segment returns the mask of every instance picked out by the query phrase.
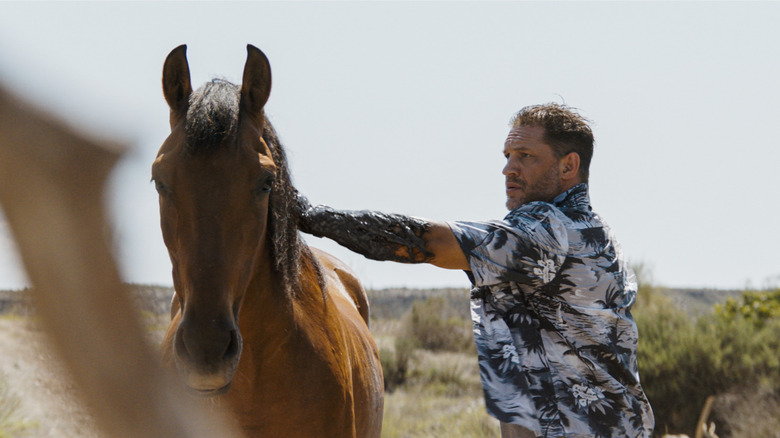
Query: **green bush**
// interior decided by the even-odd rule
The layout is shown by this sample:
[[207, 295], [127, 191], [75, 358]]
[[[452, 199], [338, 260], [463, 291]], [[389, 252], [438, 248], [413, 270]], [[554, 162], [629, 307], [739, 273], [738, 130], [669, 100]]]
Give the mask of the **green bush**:
[[762, 325], [770, 320], [780, 318], [780, 289], [772, 291], [747, 291], [743, 293], [741, 303], [731, 297], [723, 304], [716, 305], [716, 314], [725, 319], [730, 321], [739, 318], [744, 318], [753, 322], [758, 325]]
[[[652, 405], [656, 418], [656, 433], [686, 433], [693, 436], [699, 414], [707, 397], [733, 393], [745, 387], [768, 386], [770, 390], [780, 394], [780, 339], [777, 335], [780, 325], [778, 318], [768, 318], [756, 325], [753, 320], [742, 317], [726, 318], [713, 312], [697, 318], [676, 307], [673, 302], [651, 287], [640, 285], [640, 300], [634, 311], [639, 331], [638, 361], [642, 385]], [[717, 413], [713, 415], [719, 431], [728, 432], [728, 422], [718, 417], [728, 413]]]
[[416, 343], [417, 347], [433, 351], [466, 351], [473, 348], [473, 336], [471, 332], [471, 322], [459, 315], [458, 311], [443, 298], [435, 297], [422, 301], [416, 301], [402, 320], [404, 328], [402, 335], [410, 338]]

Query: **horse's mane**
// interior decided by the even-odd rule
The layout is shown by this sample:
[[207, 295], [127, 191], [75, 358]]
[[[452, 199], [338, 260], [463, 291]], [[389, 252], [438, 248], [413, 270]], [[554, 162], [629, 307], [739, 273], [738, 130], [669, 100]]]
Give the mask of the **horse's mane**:
[[269, 223], [272, 233], [272, 249], [276, 271], [280, 276], [286, 292], [294, 297], [301, 288], [302, 261], [306, 261], [308, 265], [314, 268], [317, 282], [324, 291], [324, 279], [322, 275], [321, 268], [309, 248], [303, 241], [298, 231], [297, 195], [291, 179], [285, 151], [271, 123], [266, 119], [263, 135], [264, 140], [272, 151], [272, 156], [277, 169], [276, 177], [270, 197], [269, 215]]
[[[301, 279], [303, 266], [310, 266], [314, 271], [317, 283], [324, 288], [324, 280], [319, 263], [303, 241], [298, 231], [297, 214], [297, 195], [291, 179], [286, 154], [274, 128], [266, 117], [262, 137], [269, 147], [277, 170], [276, 178], [270, 195], [269, 210], [269, 223], [274, 267], [286, 294], [294, 298], [302, 287]], [[191, 153], [207, 152], [223, 145], [226, 138], [231, 138], [237, 134], [240, 93], [238, 86], [224, 79], [214, 79], [191, 94], [185, 122], [185, 130], [187, 138], [187, 150]]]
[[225, 138], [230, 138], [237, 133], [240, 92], [238, 86], [226, 80], [215, 78], [202, 86], [190, 95], [188, 108], [185, 120], [185, 130], [187, 142], [187, 150], [191, 153], [207, 152], [219, 147]]

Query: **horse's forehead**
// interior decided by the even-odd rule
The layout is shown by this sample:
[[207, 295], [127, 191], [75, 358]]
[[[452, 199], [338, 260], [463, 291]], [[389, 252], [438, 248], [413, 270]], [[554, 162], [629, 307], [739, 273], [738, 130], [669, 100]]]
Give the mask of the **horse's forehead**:
[[250, 163], [257, 161], [264, 167], [275, 167], [275, 163], [273, 151], [260, 134], [260, 130], [240, 122], [239, 127], [232, 135], [222, 138], [219, 143], [207, 145], [202, 144], [188, 135], [185, 126], [181, 124], [173, 128], [171, 132], [158, 151], [156, 163], [161, 160], [192, 161], [212, 161], [216, 162], [233, 160]]
[[163, 148], [158, 154], [152, 166], [152, 177], [156, 179], [161, 178], [166, 180], [170, 183], [177, 181], [181, 183], [186, 180], [194, 182], [214, 183], [218, 180], [233, 181], [229, 184], [234, 184], [241, 180], [251, 182], [263, 175], [276, 174], [276, 166], [271, 155], [258, 152], [249, 148], [219, 150], [208, 153], [192, 154], [182, 148]]
[[222, 172], [236, 175], [247, 172], [251, 173], [275, 171], [275, 165], [272, 156], [263, 152], [258, 151], [254, 148], [246, 145], [237, 145], [233, 148], [223, 148], [203, 154], [196, 154], [184, 153], [180, 160], [182, 163], [187, 162], [191, 168], [207, 171], [210, 170], [214, 172]]

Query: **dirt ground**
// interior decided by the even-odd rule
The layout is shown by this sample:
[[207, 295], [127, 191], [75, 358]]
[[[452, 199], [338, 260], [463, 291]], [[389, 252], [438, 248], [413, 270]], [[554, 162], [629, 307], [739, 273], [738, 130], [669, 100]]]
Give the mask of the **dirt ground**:
[[7, 316], [0, 315], [0, 378], [6, 382], [10, 396], [19, 400], [18, 409], [13, 413], [11, 421], [20, 428], [12, 436], [16, 437], [67, 438], [89, 438], [101, 436], [96, 432], [92, 416], [76, 399], [77, 388], [73, 385], [62, 368], [53, 360], [53, 354], [46, 344], [43, 331], [38, 327], [32, 318]]

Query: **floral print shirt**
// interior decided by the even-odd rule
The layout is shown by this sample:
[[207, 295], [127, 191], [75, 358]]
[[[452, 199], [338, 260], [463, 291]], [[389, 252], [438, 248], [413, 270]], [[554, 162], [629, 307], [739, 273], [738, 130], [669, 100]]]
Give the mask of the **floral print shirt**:
[[481, 375], [488, 412], [503, 422], [521, 425], [544, 437], [650, 437], [654, 424], [652, 410], [640, 385], [637, 367], [637, 329], [630, 312], [638, 290], [635, 278], [609, 228], [591, 209], [587, 184], [580, 184], [556, 197], [552, 203], [532, 202], [514, 209], [501, 221], [449, 223], [470, 264], [469, 275], [474, 285], [471, 295], [471, 309]]

